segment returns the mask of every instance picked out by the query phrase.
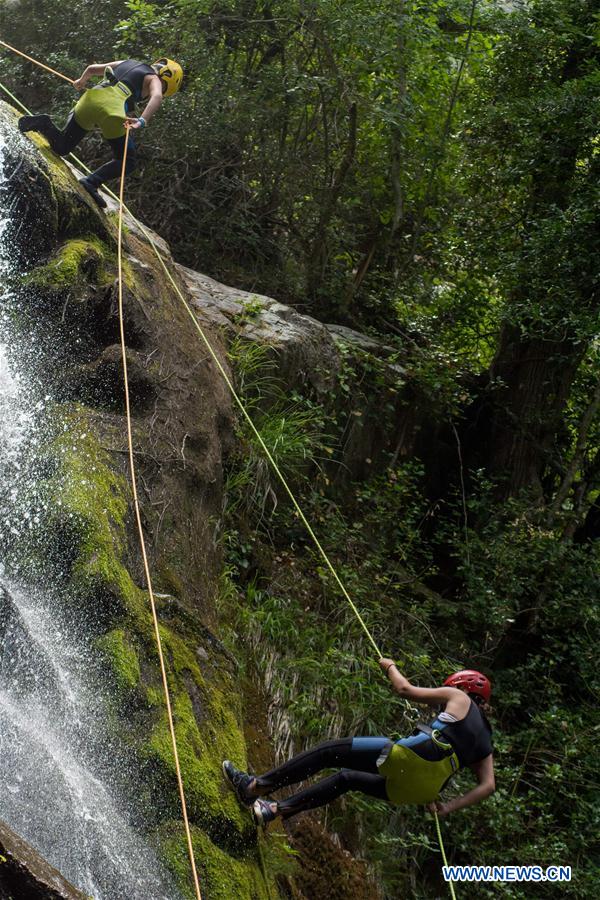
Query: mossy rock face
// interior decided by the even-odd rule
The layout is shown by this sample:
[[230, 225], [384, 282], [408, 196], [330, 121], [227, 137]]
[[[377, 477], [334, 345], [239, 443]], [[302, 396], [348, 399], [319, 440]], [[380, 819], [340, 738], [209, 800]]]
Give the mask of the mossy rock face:
[[[91, 208], [68, 167], [48, 150], [42, 139], [22, 138], [13, 127], [14, 156], [35, 187], [23, 197], [36, 248], [23, 283], [31, 298], [31, 308], [21, 311], [17, 326], [27, 330], [33, 321], [40, 334], [38, 367], [55, 399], [47, 403], [48, 428], [39, 451], [38, 501], [45, 512], [27, 552], [28, 571], [48, 573], [87, 626], [110, 697], [109, 739], [122, 745], [139, 768], [140, 792], [147, 803], [137, 819], [179, 881], [182, 896], [193, 896], [173, 753], [151, 609], [137, 536], [127, 453], [127, 430], [121, 402], [122, 378], [113, 362], [119, 360], [114, 220]], [[214, 531], [222, 511], [222, 448], [230, 442], [232, 418], [228, 394], [149, 247], [133, 230], [125, 235], [124, 311], [128, 358], [148, 391], [143, 397], [132, 392], [132, 433], [141, 516], [154, 586], [171, 703], [196, 856], [205, 898], [269, 898], [277, 895], [272, 877], [263, 873], [256, 835], [249, 817], [223, 783], [221, 763], [225, 756], [244, 766], [247, 762], [237, 670], [218, 639], [215, 600], [222, 563]], [[103, 391], [81, 388], [89, 371], [95, 372]], [[5, 107], [1, 114], [12, 124], [17, 120]]]
[[[192, 840], [199, 878], [204, 896], [214, 900], [232, 900], [236, 898], [256, 900], [278, 896], [274, 884], [268, 893], [265, 887], [265, 874], [261, 867], [256, 866], [255, 855], [242, 853], [237, 856], [225, 852], [201, 830], [192, 828]], [[184, 896], [190, 900], [194, 900], [195, 894], [188, 885], [187, 873], [189, 862], [186, 837], [182, 829], [166, 829], [161, 838], [162, 852], [169, 868], [175, 877]]]
[[[99, 631], [95, 643], [114, 684], [117, 734], [133, 743], [141, 768], [154, 780], [153, 797], [161, 793], [159, 821], [177, 821], [180, 811], [175, 762], [159, 669], [148, 593], [135, 581], [126, 563], [131, 547], [131, 498], [127, 480], [103, 445], [96, 429], [99, 420], [83, 407], [66, 404], [54, 411], [62, 426], [44, 451], [52, 458], [51, 475], [42, 486], [48, 512], [45, 525], [47, 559], [58, 546], [60, 553], [53, 563], [60, 568], [69, 594], [84, 612], [92, 610], [91, 625]], [[229, 661], [214, 651], [219, 642], [198, 647], [196, 641], [205, 630], [200, 617], [194, 630], [195, 612], [188, 608], [185, 614], [168, 609], [169, 625], [160, 624], [180, 764], [185, 788], [189, 819], [214, 849], [221, 844], [220, 859], [234, 853], [228, 868], [235, 872], [235, 884], [264, 884], [264, 877], [250, 872], [257, 863], [254, 830], [249, 819], [222, 782], [221, 759], [231, 757], [240, 765], [247, 764], [241, 710]], [[133, 731], [128, 720], [131, 702], [139, 708]], [[221, 870], [218, 896], [225, 896], [226, 876]], [[248, 856], [242, 866], [236, 859], [242, 851]], [[263, 896], [253, 886], [251, 896]]]
[[137, 651], [123, 628], [115, 628], [97, 641], [97, 647], [105, 656], [108, 664], [111, 668], [118, 686], [124, 691], [134, 690], [140, 684], [141, 676], [141, 668]]
[[55, 409], [54, 414], [63, 426], [44, 451], [52, 461], [51, 477], [39, 486], [48, 511], [44, 527], [45, 537], [44, 550], [51, 563], [60, 569], [63, 580], [67, 581], [70, 592], [82, 604], [93, 605], [100, 621], [110, 622], [133, 618], [143, 621], [148, 619], [142, 591], [134, 583], [122, 559], [127, 546], [126, 519], [128, 509], [129, 491], [125, 477], [111, 467], [109, 454], [102, 447], [84, 408], [64, 405]]
[[40, 134], [32, 133], [26, 137], [17, 132], [16, 124], [22, 113], [0, 100], [0, 116], [5, 124], [2, 131], [7, 137], [5, 156], [10, 175], [7, 184], [8, 195], [15, 213], [14, 220], [19, 223], [19, 234], [18, 243], [24, 259], [31, 263], [43, 258], [58, 237], [78, 236], [92, 231], [100, 235], [107, 228], [103, 217], [79, 185], [66, 164], [50, 150], [48, 143]]
[[[161, 626], [162, 640], [171, 680], [177, 741], [182, 771], [187, 788], [190, 816], [194, 821], [204, 823], [212, 834], [220, 834], [225, 842], [235, 844], [251, 839], [250, 818], [243, 814], [232, 793], [225, 789], [221, 768], [222, 759], [232, 758], [242, 767], [247, 765], [245, 742], [240, 724], [241, 711], [231, 678], [223, 675], [208, 681], [202, 673], [197, 657], [184, 640], [169, 629]], [[157, 722], [145, 751], [167, 778], [176, 777], [167, 717], [164, 709]], [[152, 690], [150, 701], [157, 700], [156, 689]]]

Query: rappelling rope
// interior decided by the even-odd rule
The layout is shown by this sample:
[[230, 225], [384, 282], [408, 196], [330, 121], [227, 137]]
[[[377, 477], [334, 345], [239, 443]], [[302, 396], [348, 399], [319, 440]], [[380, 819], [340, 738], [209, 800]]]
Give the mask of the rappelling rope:
[[31, 57], [19, 50], [2, 40], [0, 40], [0, 44], [11, 51], [47, 71], [66, 81], [71, 84], [74, 84], [74, 79], [72, 79], [58, 71]]
[[[434, 814], [437, 836], [444, 867], [448, 869], [448, 861], [446, 855], [439, 818], [437, 811]], [[456, 894], [452, 880], [448, 880], [448, 884], [450, 893], [453, 900], [456, 900]]]
[[[238, 407], [246, 420], [287, 493], [293, 505], [338, 585], [351, 607], [379, 658], [383, 655], [354, 602], [351, 598], [322, 545], [307, 519], [293, 492], [234, 387], [224, 367], [167, 266], [150, 233], [141, 222], [133, 217], [150, 243], [165, 273], [188, 313], [201, 338], [224, 379]], [[448, 866], [439, 818], [436, 810], [434, 813], [437, 835], [444, 866]], [[449, 880], [448, 884], [452, 900], [457, 900], [453, 882]]]
[[150, 570], [147, 555], [136, 484], [136, 474], [134, 458], [125, 335], [123, 309], [123, 273], [122, 252], [124, 189], [128, 142], [128, 135], [124, 147], [119, 194], [118, 238], [117, 249], [118, 281], [118, 297], [119, 319], [127, 425], [128, 449], [133, 499], [147, 586], [151, 607], [159, 658], [170, 733], [189, 855], [197, 899], [202, 900], [200, 887], [195, 862], [191, 832], [188, 818], [185, 794], [181, 771], [166, 670]]
[[31, 114], [31, 111], [13, 94], [10, 91], [5, 85], [0, 82], [0, 87], [17, 105], [21, 109], [27, 114]]
[[[251, 418], [220, 360], [199, 323], [194, 313], [174, 279], [149, 232], [142, 223], [130, 213], [139, 226], [151, 245], [164, 271], [188, 313], [201, 338], [225, 381], [236, 403], [272, 466], [298, 514], [326, 564], [351, 607], [379, 658], [383, 655], [354, 602], [351, 598], [322, 545], [307, 519], [293, 492], [261, 435]], [[434, 811], [437, 835], [444, 866], [448, 866], [438, 813]], [[452, 900], [457, 900], [453, 882], [449, 880], [448, 884]]]
[[[228, 374], [198, 321], [194, 313], [173, 277], [149, 232], [140, 221], [133, 217], [150, 243], [165, 273], [189, 315], [202, 340], [223, 377], [236, 403], [272, 466], [294, 507], [339, 587], [350, 605], [367, 637], [380, 659], [383, 655], [362, 616], [346, 589], [330, 559], [306, 517], [286, 479], [261, 435], [251, 418], [242, 400], [235, 389]], [[439, 845], [444, 865], [448, 865], [437, 810], [434, 814]], [[451, 897], [456, 900], [456, 896], [452, 880], [449, 884]]]
[[[246, 409], [227, 372], [200, 325], [194, 313], [174, 279], [149, 232], [133, 215], [124, 204], [122, 195], [118, 196], [111, 191], [106, 191], [119, 202], [119, 229], [121, 225], [121, 214], [124, 209], [134, 218], [152, 247], [166, 275], [189, 315], [202, 340], [228, 387], [234, 400], [248, 424], [290, 499], [298, 515], [308, 532], [343, 595], [351, 607], [365, 634], [380, 659], [383, 655], [361, 614], [345, 587], [330, 559], [310, 524], [276, 461]], [[32, 62], [45, 68], [43, 64], [24, 54], [0, 40], [0, 44], [12, 50]], [[0, 87], [27, 113], [32, 114], [13, 94], [0, 83]], [[70, 153], [73, 159], [89, 173], [90, 169]], [[59, 76], [74, 83], [71, 79], [56, 72]], [[124, 158], [127, 152], [126, 146]]]
[[[251, 418], [242, 400], [235, 389], [228, 374], [198, 321], [194, 313], [174, 279], [155, 243], [149, 231], [127, 210], [138, 225], [151, 245], [165, 273], [189, 315], [202, 340], [226, 383], [236, 403], [264, 452], [323, 559], [353, 611], [379, 658], [383, 655], [358, 609], [346, 589], [330, 559], [306, 517], [286, 479], [261, 435]], [[438, 814], [434, 812], [438, 840], [444, 865], [448, 866]], [[449, 884], [451, 897], [456, 900], [456, 896], [452, 880]]]
[[[136, 219], [152, 246], [156, 255], [175, 290], [184, 305], [210, 354], [222, 375], [235, 401], [254, 434], [282, 484], [299, 516], [335, 580], [351, 607], [379, 658], [383, 656], [375, 640], [355, 604], [351, 598], [332, 563], [307, 519], [288, 483], [251, 418], [216, 353], [212, 347], [192, 310], [172, 276], [149, 233], [140, 222]], [[444, 866], [448, 866], [438, 813], [434, 810], [434, 816], [439, 844]], [[453, 882], [449, 880], [448, 884], [452, 900], [457, 900]]]
[[167, 276], [188, 313], [193, 323], [227, 385], [234, 400], [248, 424], [290, 499], [299, 517], [304, 525], [346, 600], [350, 605], [367, 637], [380, 659], [383, 655], [357, 607], [347, 591], [329, 557], [306, 517], [286, 479], [259, 431], [255, 425], [221, 361], [209, 341], [197, 318], [171, 274], [148, 231], [142, 226], [143, 231], [150, 242]]
[[[180, 772], [161, 642], [145, 547], [135, 483], [128, 387], [122, 311], [122, 272], [121, 265], [122, 221], [123, 211], [127, 212], [138, 225], [151, 246], [168, 279], [191, 319], [210, 355], [222, 376], [234, 400], [270, 463], [318, 551], [360, 624], [366, 636], [380, 659], [383, 655], [374, 638], [299, 504], [292, 490], [237, 392], [226, 370], [199, 323], [196, 316], [173, 277], [150, 233], [125, 205], [123, 199], [124, 178], [127, 147], [126, 141], [122, 169], [119, 197], [108, 189], [103, 187], [119, 204], [119, 233], [118, 238], [119, 258], [119, 307], [126, 395], [130, 460], [135, 507], [154, 620], [172, 737], [189, 851], [198, 897], [200, 893], [194, 859]], [[70, 79], [1, 41], [2, 45], [73, 84]], [[438, 814], [434, 811], [437, 835], [443, 862], [447, 867], [447, 861]], [[27, 114], [31, 113], [0, 81], [0, 86]], [[90, 169], [74, 155], [70, 154], [77, 164], [89, 173]], [[448, 881], [450, 894], [456, 900], [453, 882]]]

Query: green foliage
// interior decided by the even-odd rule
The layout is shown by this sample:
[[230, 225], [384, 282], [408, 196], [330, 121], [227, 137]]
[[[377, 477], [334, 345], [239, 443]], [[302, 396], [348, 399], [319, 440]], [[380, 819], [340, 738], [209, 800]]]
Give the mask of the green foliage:
[[[281, 389], [274, 354], [237, 339], [229, 349], [239, 388], [264, 440], [293, 487], [380, 646], [400, 657], [413, 680], [435, 684], [450, 668], [473, 664], [494, 675], [498, 791], [491, 801], [449, 819], [450, 853], [456, 862], [572, 863], [577, 873], [565, 896], [596, 897], [599, 774], [597, 764], [598, 537], [600, 525], [600, 425], [598, 391], [598, 210], [600, 71], [597, 8], [593, 0], [534, 0], [526, 4], [440, 0], [419, 2], [199, 0], [57, 3], [24, 1], [2, 6], [2, 36], [74, 76], [94, 58], [177, 56], [186, 71], [185, 91], [164, 106], [144, 137], [142, 175], [128, 184], [136, 210], [171, 241], [179, 259], [250, 291], [264, 291], [336, 322], [359, 324], [390, 346], [387, 361], [345, 350], [330, 403]], [[223, 599], [238, 648], [247, 639], [272, 701], [270, 727], [281, 752], [345, 730], [404, 733], [416, 715], [393, 700], [366, 656], [363, 634], [308, 540], [251, 429], [240, 418], [235, 449], [227, 460], [226, 515], [227, 597]], [[328, 819], [375, 866], [387, 896], [439, 896], [443, 890], [432, 832], [420, 811], [397, 811], [357, 798], [338, 805]], [[105, 526], [86, 523], [85, 510], [99, 499], [80, 487], [86, 475], [75, 462], [75, 488], [64, 485], [65, 499], [82, 529], [85, 577], [99, 579], [134, 610], [142, 599], [111, 547], [114, 531], [122, 542], [117, 485]], [[398, 429], [397, 452], [371, 460], [373, 474], [351, 485], [340, 464], [352, 416], [365, 413], [366, 429], [384, 412]], [[0, 74], [34, 108], [68, 112], [72, 90], [37, 72], [33, 91], [29, 63], [3, 56]], [[189, 708], [180, 700], [182, 739], [191, 753], [201, 745]], [[211, 755], [195, 787], [213, 811], [218, 798], [206, 786], [216, 773]], [[76, 274], [84, 255], [51, 261], [45, 272]], [[389, 388], [386, 410], [369, 408], [369, 385]], [[168, 747], [160, 722], [153, 751], [167, 770]], [[236, 324], [252, 323], [261, 303], [249, 298]], [[518, 898], [534, 894], [526, 885], [502, 886], [503, 895]], [[497, 889], [464, 887], [465, 896], [488, 897]], [[259, 889], [237, 871], [236, 891]], [[104, 158], [96, 142], [87, 151], [92, 162]], [[535, 897], [550, 896], [551, 888], [536, 884]]]
[[[525, 498], [497, 503], [493, 481], [470, 473], [465, 501], [457, 491], [439, 508], [423, 499], [424, 467], [414, 463], [391, 467], [354, 488], [342, 507], [326, 495], [326, 475], [300, 484], [303, 508], [380, 646], [398, 658], [416, 683], [438, 683], [453, 668], [471, 664], [494, 673], [499, 718], [496, 745], [498, 793], [490, 802], [451, 819], [451, 851], [454, 861], [486, 863], [512, 853], [514, 828], [524, 833], [518, 861], [543, 865], [578, 860], [575, 895], [592, 896], [595, 862], [580, 858], [577, 847], [592, 844], [597, 822], [594, 797], [599, 775], [592, 745], [599, 718], [591, 699], [600, 689], [594, 659], [600, 621], [595, 603], [599, 557], [588, 546], [561, 541], [561, 521], [551, 522]], [[274, 546], [269, 550], [259, 532], [248, 530], [236, 507], [230, 507], [231, 525], [225, 538], [230, 577], [226, 609], [238, 608], [234, 642], [239, 647], [242, 634], [253, 646], [253, 658], [272, 700], [269, 724], [283, 755], [335, 734], [356, 733], [406, 734], [419, 714], [391, 696], [375, 667], [369, 663], [361, 629], [312, 545], [304, 538], [292, 508], [284, 504], [273, 513], [266, 534]], [[333, 808], [328, 818], [335, 829], [351, 835], [358, 820], [365, 836], [362, 847], [391, 895], [407, 891], [407, 872], [413, 865], [428, 866], [436, 849], [432, 833], [418, 810], [391, 810], [354, 797]], [[455, 583], [451, 601], [425, 586], [439, 580], [440, 547], [454, 559]], [[340, 393], [352, 379], [351, 367], [340, 378]], [[453, 790], [467, 790], [471, 779], [465, 774]], [[511, 897], [527, 896], [526, 888], [512, 888]], [[262, 367], [255, 356], [251, 367], [258, 378]]]
[[[426, 9], [412, 0], [369, 4], [361, 0], [329, 0], [318, 4], [281, 0], [265, 5], [245, 0], [155, 3], [132, 0], [125, 5], [103, 0], [101, 15], [96, 1], [76, 0], [67, 11], [53, 0], [38, 5], [26, 0], [16, 8], [8, 3], [1, 24], [6, 37], [74, 77], [90, 61], [109, 61], [128, 55], [151, 60], [165, 53], [181, 60], [186, 76], [184, 92], [164, 106], [145, 139], [143, 187], [132, 180], [131, 189], [145, 219], [164, 228], [162, 209], [169, 208], [168, 227], [184, 261], [253, 290], [254, 285], [293, 299], [308, 292], [309, 300], [348, 316], [355, 292], [353, 273], [375, 242], [374, 279], [365, 286], [364, 301], [370, 307], [374, 284], [389, 285], [399, 257], [405, 264], [411, 259], [413, 224], [427, 198], [433, 173], [447, 183], [450, 159], [441, 164], [444, 146], [442, 128], [456, 80], [456, 62], [465, 52], [470, 3], [465, 0], [437, 0]], [[12, 58], [3, 71], [36, 107], [53, 103], [66, 113], [73, 98], [69, 86], [54, 83], [50, 75], [37, 73], [38, 95], [28, 89], [30, 64]], [[480, 53], [488, 38], [478, 32], [472, 42]], [[91, 14], [100, 25], [91, 36], [85, 24]], [[184, 177], [164, 178], [165, 169], [176, 171], [181, 164]], [[93, 161], [101, 156], [96, 141]]]
[[[266, 348], [237, 339], [229, 348], [229, 358], [235, 364], [239, 389], [245, 398], [245, 407], [274, 461], [290, 482], [297, 482], [304, 479], [326, 449], [323, 436], [323, 409], [298, 394], [286, 395], [276, 376], [275, 365], [269, 358]], [[258, 511], [262, 517], [269, 503], [274, 510], [282, 488], [265, 455], [264, 449], [246, 418], [241, 415], [238, 420], [237, 435], [239, 441], [226, 483], [226, 491], [232, 508], [243, 505], [247, 512]]]

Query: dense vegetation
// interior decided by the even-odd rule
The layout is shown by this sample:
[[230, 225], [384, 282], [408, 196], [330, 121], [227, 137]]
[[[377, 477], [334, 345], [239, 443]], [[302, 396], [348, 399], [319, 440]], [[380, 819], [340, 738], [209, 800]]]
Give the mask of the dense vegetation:
[[[456, 862], [571, 863], [576, 872], [564, 895], [591, 898], [598, 893], [598, 691], [598, 537], [600, 529], [600, 359], [599, 332], [600, 19], [595, 0], [541, 0], [511, 5], [482, 0], [380, 0], [220, 0], [23, 2], [2, 4], [1, 33], [8, 40], [75, 77], [87, 62], [167, 54], [183, 62], [186, 90], [164, 108], [143, 141], [143, 168], [129, 186], [135, 209], [171, 241], [177, 258], [229, 283], [275, 296], [323, 320], [352, 325], [383, 339], [403, 363], [410, 395], [421, 397], [419, 435], [373, 460], [373, 474], [350, 484], [335, 476], [355, 398], [355, 362], [344, 372], [347, 405], [325, 409], [311, 396], [279, 397], [267, 366], [236, 348], [241, 384], [348, 583], [385, 650], [402, 656], [408, 676], [427, 682], [462, 664], [478, 666], [494, 676], [499, 787], [492, 801], [449, 819], [449, 842]], [[226, 549], [228, 590], [246, 595], [238, 632], [253, 636], [256, 660], [269, 660], [270, 689], [289, 716], [282, 730], [308, 742], [333, 731], [402, 731], [408, 723], [366, 658], [369, 650], [281, 496], [279, 500], [249, 436], [240, 430], [240, 451], [231, 461]], [[440, 888], [430, 826], [420, 812], [394, 813], [354, 800], [335, 812], [348, 845], [368, 856], [389, 896], [434, 896]], [[12, 56], [2, 55], [0, 79], [37, 110], [68, 111], [73, 91]], [[551, 887], [505, 886], [506, 897], [547, 896]], [[87, 147], [87, 160], [101, 160], [106, 150], [96, 143]], [[482, 885], [463, 889], [464, 896], [492, 896]]]

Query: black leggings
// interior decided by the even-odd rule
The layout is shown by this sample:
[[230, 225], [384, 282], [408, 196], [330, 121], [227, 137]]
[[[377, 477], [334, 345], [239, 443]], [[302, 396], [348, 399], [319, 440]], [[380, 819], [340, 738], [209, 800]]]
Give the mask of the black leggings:
[[[45, 115], [36, 116], [37, 126], [35, 130], [39, 130], [48, 140], [53, 151], [61, 156], [66, 156], [74, 149], [88, 132], [77, 123], [73, 112], [71, 112], [63, 130], [58, 129], [49, 116]], [[107, 140], [115, 157], [100, 167], [88, 177], [88, 181], [97, 188], [106, 181], [120, 176], [127, 135], [122, 137]], [[135, 168], [137, 164], [136, 147], [130, 134], [127, 152], [126, 174], [130, 174]]]
[[356, 742], [353, 749], [353, 738], [325, 741], [311, 749], [301, 753], [282, 765], [256, 779], [261, 792], [267, 795], [283, 787], [300, 782], [326, 768], [341, 768], [340, 772], [332, 775], [282, 801], [276, 802], [282, 818], [286, 819], [303, 811], [323, 806], [349, 791], [358, 791], [379, 799], [388, 800], [385, 784], [386, 779], [378, 774], [376, 763], [381, 748], [360, 748], [360, 741]]

